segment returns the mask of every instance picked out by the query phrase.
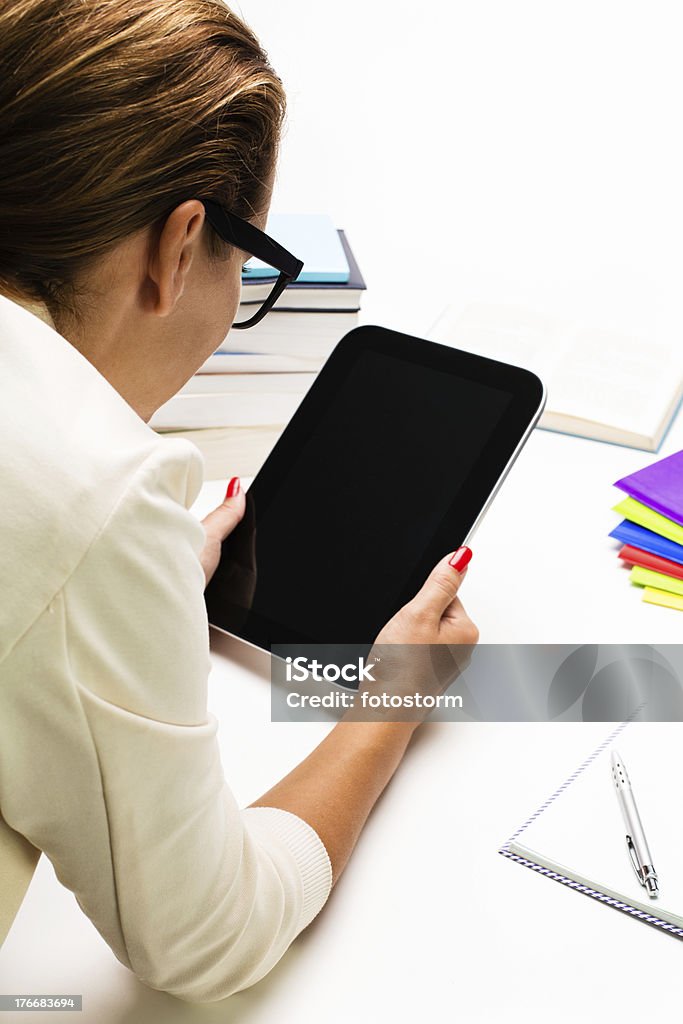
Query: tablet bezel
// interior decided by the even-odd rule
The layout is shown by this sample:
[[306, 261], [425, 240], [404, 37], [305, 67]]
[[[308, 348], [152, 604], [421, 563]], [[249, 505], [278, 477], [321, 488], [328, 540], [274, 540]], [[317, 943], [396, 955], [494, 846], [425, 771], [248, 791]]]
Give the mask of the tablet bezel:
[[[302, 445], [324, 413], [346, 374], [363, 352], [370, 351], [397, 357], [405, 361], [444, 372], [509, 393], [511, 401], [482, 450], [479, 459], [466, 479], [464, 491], [456, 494], [417, 566], [391, 608], [382, 613], [378, 629], [417, 592], [430, 568], [446, 553], [469, 541], [543, 411], [546, 397], [545, 387], [537, 376], [526, 369], [377, 326], [365, 325], [353, 329], [342, 338], [327, 360], [249, 488], [247, 500], [253, 502], [257, 531], [259, 509], [268, 505], [268, 496], [276, 490]], [[353, 643], [370, 645], [374, 637], [311, 637], [238, 605], [233, 605], [233, 620], [228, 624], [218, 605], [227, 610], [227, 600], [214, 597], [221, 571], [220, 564], [205, 593], [209, 623], [217, 629], [270, 653], [273, 644]], [[454, 519], [456, 512], [459, 529], [454, 532]], [[235, 625], [234, 617], [243, 617], [240, 626]]]

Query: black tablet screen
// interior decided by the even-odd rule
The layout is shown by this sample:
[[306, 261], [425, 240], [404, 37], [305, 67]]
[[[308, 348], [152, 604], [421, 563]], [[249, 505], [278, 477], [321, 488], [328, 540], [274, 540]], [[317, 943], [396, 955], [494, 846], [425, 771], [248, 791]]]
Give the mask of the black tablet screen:
[[[302, 638], [322, 643], [369, 642], [391, 614], [413, 594], [435, 560], [462, 543], [467, 528], [457, 515], [458, 502], [513, 401], [513, 392], [500, 385], [464, 377], [439, 366], [421, 364], [394, 351], [363, 348], [346, 361], [307, 417], [302, 405], [287, 433], [295, 435], [280, 443], [248, 493], [249, 512], [236, 537], [225, 542], [219, 571], [225, 583], [214, 583], [206, 593], [211, 622], [263, 645]], [[245, 550], [255, 559], [255, 586], [247, 600], [230, 592], [229, 560], [243, 559]]]
[[255, 610], [296, 630], [305, 622], [315, 636], [324, 636], [335, 621], [345, 621], [361, 630], [379, 604], [383, 608], [400, 589], [452, 502], [455, 481], [463, 481], [512, 396], [483, 385], [471, 385], [426, 367], [415, 368], [389, 355], [363, 352], [290, 469], [289, 474], [258, 522], [257, 546], [259, 565]]

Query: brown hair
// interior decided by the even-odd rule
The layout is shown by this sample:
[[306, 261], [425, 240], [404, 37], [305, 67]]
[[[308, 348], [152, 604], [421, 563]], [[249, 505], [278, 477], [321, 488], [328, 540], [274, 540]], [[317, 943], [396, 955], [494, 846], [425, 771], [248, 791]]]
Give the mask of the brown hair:
[[[0, 9], [0, 275], [0, 290], [44, 301], [54, 318], [64, 311], [77, 316], [76, 285], [79, 273], [124, 237], [162, 219], [181, 201], [201, 195], [216, 198], [241, 217], [255, 214], [276, 159], [285, 108], [283, 87], [254, 34], [221, 0], [3, 0]], [[224, 245], [209, 231], [209, 253], [217, 259], [226, 253]]]

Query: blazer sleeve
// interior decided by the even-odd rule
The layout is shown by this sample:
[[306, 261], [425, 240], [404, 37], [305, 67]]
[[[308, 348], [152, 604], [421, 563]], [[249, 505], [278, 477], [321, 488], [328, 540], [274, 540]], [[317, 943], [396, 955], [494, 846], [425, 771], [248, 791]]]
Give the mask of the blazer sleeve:
[[[50, 757], [60, 764], [44, 795], [53, 812], [34, 810], [28, 831], [54, 863], [56, 872], [118, 956], [146, 984], [192, 1002], [219, 1000], [258, 981], [275, 965], [296, 936], [319, 911], [330, 893], [332, 873], [325, 847], [314, 830], [298, 816], [273, 807], [240, 810], [224, 778], [217, 741], [217, 721], [207, 710], [207, 679], [210, 668], [208, 627], [203, 595], [204, 577], [199, 558], [205, 530], [188, 509], [196, 494], [194, 448], [187, 442], [167, 439], [143, 460], [85, 557], [48, 609], [55, 665], [63, 652], [64, 675], [53, 682], [56, 691]], [[60, 712], [69, 718], [60, 731]]]

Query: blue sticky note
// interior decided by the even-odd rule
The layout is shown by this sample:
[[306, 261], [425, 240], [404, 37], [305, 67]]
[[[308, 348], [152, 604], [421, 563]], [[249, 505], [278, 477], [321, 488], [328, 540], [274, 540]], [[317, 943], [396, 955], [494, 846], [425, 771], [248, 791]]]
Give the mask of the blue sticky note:
[[[304, 266], [296, 282], [323, 283], [345, 283], [349, 281], [350, 271], [347, 259], [338, 233], [331, 218], [322, 214], [273, 214], [269, 215], [265, 232], [303, 262]], [[243, 281], [254, 281], [274, 277], [273, 268], [253, 257], [247, 264], [243, 277]]]
[[671, 560], [683, 565], [683, 545], [678, 544], [634, 523], [624, 520], [614, 529], [610, 532], [609, 536], [645, 551]]

